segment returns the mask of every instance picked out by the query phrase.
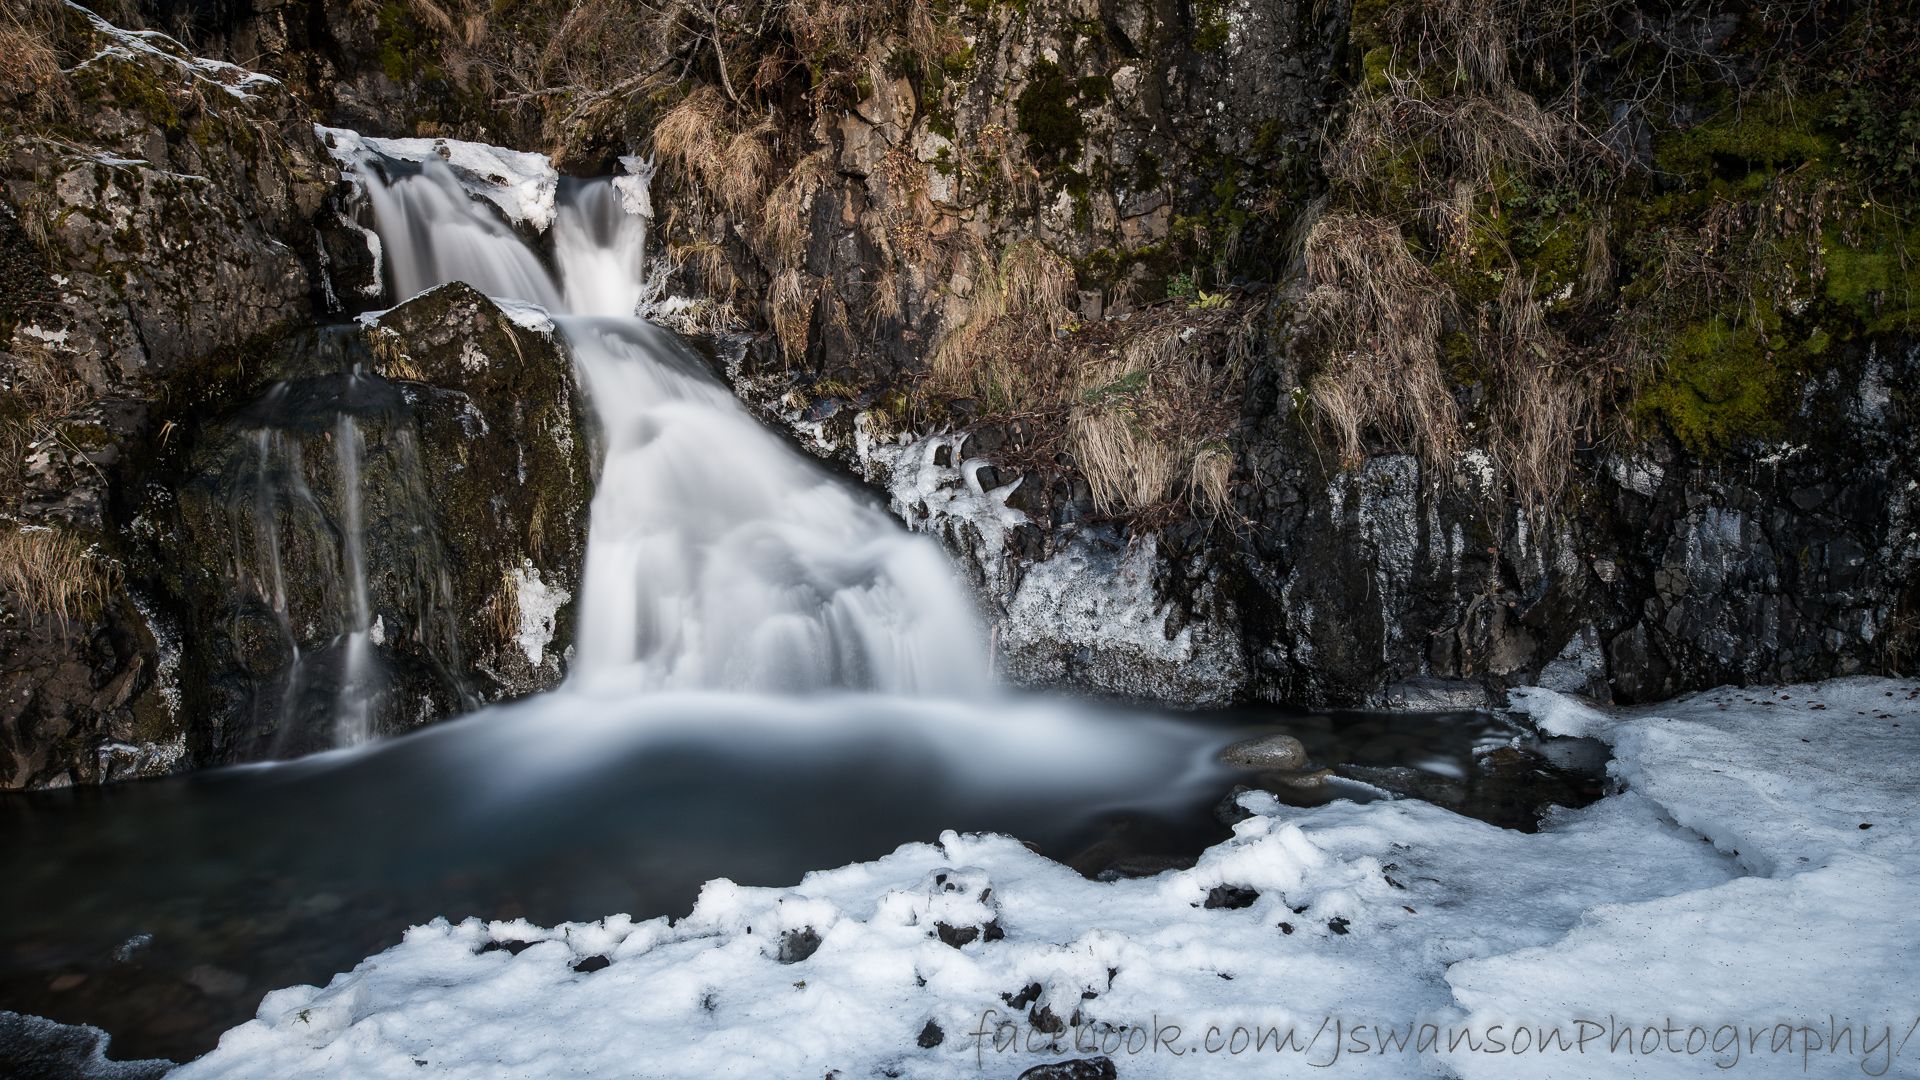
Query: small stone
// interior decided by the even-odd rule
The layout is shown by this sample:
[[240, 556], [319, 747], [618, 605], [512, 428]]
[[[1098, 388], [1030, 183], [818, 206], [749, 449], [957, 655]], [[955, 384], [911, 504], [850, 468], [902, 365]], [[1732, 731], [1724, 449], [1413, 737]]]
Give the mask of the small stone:
[[1265, 784], [1299, 790], [1314, 790], [1325, 786], [1335, 775], [1331, 769], [1322, 768], [1308, 771], [1277, 771], [1263, 774], [1260, 779]]
[[806, 960], [817, 951], [821, 943], [820, 935], [811, 927], [802, 927], [797, 929], [787, 930], [781, 936], [777, 959], [782, 963], [791, 964]]
[[1234, 910], [1249, 907], [1258, 900], [1260, 893], [1255, 889], [1231, 885], [1221, 885], [1211, 888], [1204, 903], [1204, 908]]
[[236, 972], [210, 964], [202, 964], [192, 968], [185, 975], [186, 982], [212, 997], [233, 997], [243, 993], [247, 985], [246, 977]]
[[58, 993], [65, 992], [76, 988], [85, 983], [87, 976], [81, 973], [65, 973], [52, 979], [49, 984], [49, 990]]
[[1289, 735], [1269, 735], [1236, 743], [1220, 751], [1219, 760], [1225, 764], [1238, 767], [1271, 770], [1298, 770], [1306, 767], [1308, 759], [1304, 745], [1296, 738]]
[[607, 956], [595, 954], [582, 959], [572, 965], [572, 970], [577, 973], [589, 974], [609, 967], [611, 962]]
[[1102, 1056], [1088, 1059], [1077, 1059], [1040, 1065], [1019, 1074], [1018, 1080], [1117, 1080], [1117, 1072], [1110, 1058]]
[[929, 1019], [919, 1034], [917, 1041], [919, 1048], [930, 1049], [941, 1045], [944, 1040], [944, 1031], [935, 1020]]

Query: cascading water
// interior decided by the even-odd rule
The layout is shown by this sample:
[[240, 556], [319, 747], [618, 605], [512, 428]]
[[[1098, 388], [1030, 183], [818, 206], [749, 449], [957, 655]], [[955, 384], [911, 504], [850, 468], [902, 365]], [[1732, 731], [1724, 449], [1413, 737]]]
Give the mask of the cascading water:
[[449, 165], [431, 158], [411, 171], [389, 161], [390, 182], [368, 174], [366, 186], [375, 214], [395, 297], [405, 298], [452, 280], [463, 280], [487, 295], [523, 301], [555, 311], [565, 310], [559, 290], [541, 262], [504, 221], [477, 207]]
[[365, 742], [371, 735], [372, 678], [373, 674], [372, 641], [373, 624], [367, 577], [361, 465], [364, 454], [361, 433], [351, 414], [342, 412], [337, 419], [334, 443], [345, 517], [342, 553], [350, 595], [352, 624], [348, 632], [336, 717], [335, 745], [350, 746]]
[[555, 313], [595, 413], [606, 458], [592, 508], [578, 649], [569, 685], [576, 690], [619, 692], [663, 689], [961, 691], [979, 684], [986, 674], [973, 609], [940, 552], [765, 430], [678, 339], [634, 314], [650, 292], [644, 256], [647, 202], [635, 179], [570, 181], [563, 185], [553, 232], [558, 283], [515, 233], [468, 195], [450, 168], [429, 160], [422, 168], [365, 176], [398, 296], [460, 279], [495, 297], [539, 305]]

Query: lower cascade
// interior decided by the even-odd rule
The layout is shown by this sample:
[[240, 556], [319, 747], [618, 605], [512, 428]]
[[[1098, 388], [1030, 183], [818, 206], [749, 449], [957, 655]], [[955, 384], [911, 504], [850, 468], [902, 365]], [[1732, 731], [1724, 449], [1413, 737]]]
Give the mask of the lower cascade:
[[569, 181], [561, 187], [553, 231], [558, 282], [520, 237], [467, 195], [451, 168], [432, 160], [419, 168], [363, 170], [398, 297], [463, 280], [511, 307], [530, 304], [552, 311], [591, 403], [604, 460], [591, 513], [578, 648], [568, 686], [591, 692], [681, 689], [795, 691], [833, 688], [954, 693], [983, 682], [987, 668], [971, 603], [935, 545], [905, 532], [878, 506], [816, 466], [762, 427], [678, 338], [635, 314], [650, 291], [643, 254], [647, 220], [614, 180]]

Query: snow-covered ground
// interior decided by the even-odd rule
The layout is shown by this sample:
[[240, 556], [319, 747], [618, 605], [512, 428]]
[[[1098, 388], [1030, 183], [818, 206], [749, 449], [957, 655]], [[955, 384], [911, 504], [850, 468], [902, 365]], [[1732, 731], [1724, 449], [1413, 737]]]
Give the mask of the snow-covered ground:
[[771, 890], [711, 882], [688, 918], [636, 923], [622, 916], [546, 929], [519, 923], [431, 923], [328, 985], [280, 990], [177, 1080], [272, 1077], [1010, 1077], [1046, 1062], [1106, 1056], [1119, 1078], [1272, 1075], [1583, 1077], [1920, 1075], [1920, 692], [1911, 680], [1854, 679], [1774, 690], [1725, 690], [1641, 710], [1603, 713], [1546, 690], [1523, 691], [1519, 705], [1545, 728], [1609, 741], [1624, 790], [1527, 836], [1411, 801], [1290, 809], [1259, 793], [1240, 799], [1249, 816], [1192, 870], [1112, 883], [1089, 882], [1006, 837], [953, 835]]

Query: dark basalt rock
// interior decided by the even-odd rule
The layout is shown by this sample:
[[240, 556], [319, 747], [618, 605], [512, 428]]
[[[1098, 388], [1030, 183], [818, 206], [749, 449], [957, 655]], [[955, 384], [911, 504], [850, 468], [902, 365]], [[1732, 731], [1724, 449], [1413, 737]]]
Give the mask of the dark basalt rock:
[[166, 568], [167, 582], [189, 616], [182, 662], [189, 702], [208, 722], [189, 741], [201, 762], [280, 756], [331, 746], [342, 692], [347, 634], [355, 628], [351, 521], [360, 519], [377, 685], [370, 705], [372, 731], [391, 732], [555, 684], [572, 624], [570, 604], [528, 612], [534, 601], [578, 596], [591, 473], [568, 361], [554, 338], [520, 327], [468, 286], [452, 285], [411, 300], [364, 330], [333, 331], [283, 355], [279, 370], [290, 374], [248, 405], [198, 428], [178, 496], [179, 546]]
[[1048, 1063], [1031, 1068], [1019, 1074], [1018, 1080], [1116, 1080], [1118, 1074], [1111, 1059], [1103, 1056], [1090, 1058]]
[[1219, 885], [1210, 889], [1203, 905], [1204, 909], [1216, 909], [1235, 910], [1249, 907], [1259, 900], [1260, 894], [1258, 890], [1246, 887], [1231, 885]]
[[811, 926], [783, 931], [778, 947], [777, 958], [780, 963], [787, 964], [799, 963], [809, 958], [819, 949], [822, 940], [819, 934]]

